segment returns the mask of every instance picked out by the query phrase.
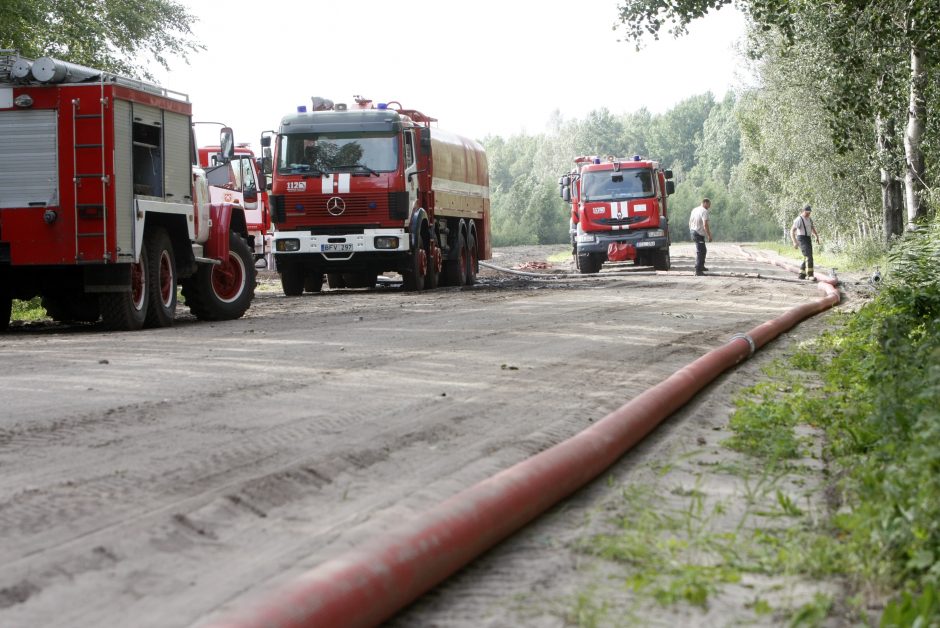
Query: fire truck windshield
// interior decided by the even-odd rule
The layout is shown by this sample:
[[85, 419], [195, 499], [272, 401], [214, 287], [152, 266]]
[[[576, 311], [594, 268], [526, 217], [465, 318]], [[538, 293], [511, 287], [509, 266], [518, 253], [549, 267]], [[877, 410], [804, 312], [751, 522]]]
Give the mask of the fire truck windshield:
[[582, 200], [586, 202], [595, 201], [605, 201], [625, 199], [650, 197], [654, 195], [652, 171], [647, 169], [623, 169], [619, 171], [596, 171], [583, 173], [581, 179], [581, 190]]
[[313, 172], [328, 173], [343, 170], [357, 170], [367, 174], [396, 171], [398, 167], [398, 139], [396, 134], [370, 135], [342, 133], [343, 134], [298, 134], [282, 135], [279, 140], [278, 155], [278, 172], [283, 173]]

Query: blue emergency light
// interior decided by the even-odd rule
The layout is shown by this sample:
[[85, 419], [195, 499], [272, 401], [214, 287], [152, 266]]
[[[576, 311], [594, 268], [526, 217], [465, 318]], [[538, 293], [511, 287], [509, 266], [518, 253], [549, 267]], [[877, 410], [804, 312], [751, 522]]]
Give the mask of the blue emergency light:
[[641, 159], [640, 155], [634, 155], [633, 158], [634, 161], [640, 161]]
[[379, 110], [386, 110], [388, 106], [388, 104], [386, 103], [378, 103], [376, 107]]
[[302, 105], [301, 106], [297, 106], [297, 112], [300, 113], [305, 113], [308, 111], [307, 110], [306, 106]]

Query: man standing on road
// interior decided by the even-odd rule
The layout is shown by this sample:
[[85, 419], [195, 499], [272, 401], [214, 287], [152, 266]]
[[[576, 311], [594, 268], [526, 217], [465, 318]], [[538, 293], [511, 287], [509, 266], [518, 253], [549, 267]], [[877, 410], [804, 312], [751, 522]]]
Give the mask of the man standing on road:
[[791, 240], [795, 248], [799, 248], [804, 256], [804, 260], [801, 264], [800, 269], [799, 279], [807, 279], [815, 281], [813, 263], [813, 250], [811, 234], [816, 237], [816, 243], [819, 244], [819, 236], [817, 231], [810, 216], [812, 209], [808, 203], [794, 221], [790, 231]]
[[707, 251], [706, 244], [706, 237], [710, 243], [712, 240], [712, 234], [710, 230], [709, 219], [710, 199], [704, 198], [700, 206], [693, 209], [690, 216], [689, 223], [690, 235], [696, 246], [696, 258], [695, 275], [703, 275], [708, 269], [704, 266]]

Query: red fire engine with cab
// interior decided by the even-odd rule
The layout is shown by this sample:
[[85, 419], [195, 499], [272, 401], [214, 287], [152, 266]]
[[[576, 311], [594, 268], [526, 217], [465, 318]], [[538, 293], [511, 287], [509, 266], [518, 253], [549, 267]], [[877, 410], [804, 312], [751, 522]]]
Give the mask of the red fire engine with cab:
[[[205, 170], [212, 204], [228, 203], [243, 210], [247, 226], [248, 242], [256, 260], [265, 259], [270, 251], [271, 233], [271, 221], [266, 181], [263, 165], [246, 143], [240, 143], [235, 146], [233, 156], [229, 159], [222, 154], [219, 145], [200, 146], [198, 150], [198, 163]], [[198, 122], [194, 125], [211, 124], [226, 127], [220, 123], [202, 123]]]
[[372, 101], [357, 97], [355, 108], [314, 97], [310, 113], [304, 107], [282, 119], [276, 139], [272, 178], [272, 216], [275, 227], [274, 258], [286, 296], [321, 290], [325, 273], [330, 287], [373, 287], [380, 272], [399, 271], [407, 291], [447, 285], [457, 286], [475, 283], [479, 260], [491, 258], [488, 170], [485, 152], [479, 143], [431, 126], [435, 119], [394, 102], [372, 105]]
[[597, 273], [605, 261], [634, 260], [637, 265], [652, 266], [658, 270], [670, 270], [670, 237], [668, 224], [667, 197], [675, 191], [672, 170], [664, 170], [658, 162], [635, 156], [631, 159], [610, 157], [606, 158], [583, 156], [575, 159], [576, 168], [559, 179], [560, 192], [563, 199], [571, 204], [571, 227], [572, 253], [579, 271], [584, 274]]
[[[196, 166], [190, 104], [186, 96], [151, 84], [46, 57], [34, 61], [11, 54], [0, 54], [0, 328], [8, 327], [12, 300], [39, 297], [53, 319], [65, 321], [97, 321], [100, 317], [108, 329], [125, 330], [173, 325], [179, 283], [188, 308], [200, 319], [221, 320], [241, 317], [254, 296], [255, 276], [243, 209], [229, 204], [211, 204], [204, 170]], [[230, 129], [224, 129], [220, 138], [223, 155], [232, 156], [234, 147]]]

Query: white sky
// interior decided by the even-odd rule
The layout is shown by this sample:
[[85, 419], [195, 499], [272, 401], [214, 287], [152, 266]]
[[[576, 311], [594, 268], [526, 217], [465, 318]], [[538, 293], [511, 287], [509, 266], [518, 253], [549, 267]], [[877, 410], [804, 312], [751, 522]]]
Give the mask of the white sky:
[[474, 138], [544, 132], [554, 109], [566, 119], [583, 118], [590, 110], [605, 107], [617, 115], [644, 107], [662, 113], [688, 96], [712, 91], [718, 99], [743, 80], [744, 67], [733, 48], [744, 32], [744, 18], [729, 6], [691, 25], [689, 34], [677, 40], [666, 33], [637, 53], [631, 43], [617, 41], [621, 34], [612, 30], [617, 17], [617, 0], [410, 0], [402, 3], [375, 0], [333, 1], [268, 0], [264, 2], [181, 0], [199, 20], [193, 27], [195, 36], [207, 49], [191, 56], [189, 65], [173, 59], [170, 72], [156, 71], [160, 85], [190, 95], [196, 120], [222, 121], [233, 127], [237, 142], [251, 142], [256, 148], [262, 130], [276, 129], [282, 116], [310, 103], [312, 95], [352, 104], [355, 93], [379, 102], [394, 100], [438, 119], [440, 128]]

